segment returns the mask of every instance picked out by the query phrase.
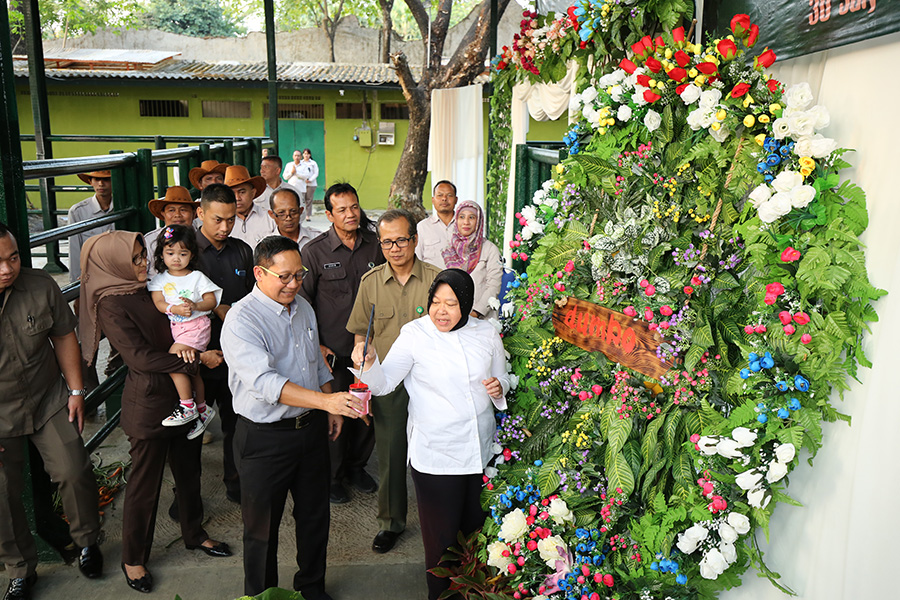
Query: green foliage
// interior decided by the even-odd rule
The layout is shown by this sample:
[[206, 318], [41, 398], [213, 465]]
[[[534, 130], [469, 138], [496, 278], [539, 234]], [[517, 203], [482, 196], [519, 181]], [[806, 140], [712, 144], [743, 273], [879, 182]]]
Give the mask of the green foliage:
[[[98, 28], [111, 27], [135, 27], [140, 23], [145, 7], [139, 0], [39, 0], [42, 36], [47, 39], [72, 37], [95, 32]], [[24, 34], [23, 0], [8, 0], [10, 23], [10, 31], [15, 34]]]
[[242, 32], [241, 28], [226, 16], [225, 11], [218, 0], [207, 1], [197, 0], [150, 0], [144, 22], [148, 28], [153, 28], [177, 34], [200, 37], [231, 36]]

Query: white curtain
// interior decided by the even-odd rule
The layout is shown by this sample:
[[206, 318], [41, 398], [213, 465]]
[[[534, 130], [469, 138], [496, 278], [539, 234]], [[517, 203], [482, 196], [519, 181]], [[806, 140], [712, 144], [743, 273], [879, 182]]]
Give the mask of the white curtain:
[[[900, 404], [897, 391], [896, 341], [900, 335], [900, 259], [900, 203], [896, 202], [897, 139], [900, 134], [900, 111], [896, 110], [900, 84], [892, 74], [900, 62], [900, 34], [895, 34], [787, 61], [774, 69], [779, 80], [787, 84], [809, 81], [818, 102], [830, 110], [832, 125], [823, 133], [836, 139], [840, 146], [857, 150], [845, 156], [856, 166], [848, 175], [867, 192], [870, 225], [864, 236], [869, 277], [874, 285], [890, 292], [875, 305], [880, 318], [865, 341], [866, 352], [875, 367], [858, 371], [861, 383], [854, 382], [841, 403], [836, 393], [832, 401], [840, 411], [852, 415], [852, 427], [842, 422], [824, 427], [825, 447], [816, 457], [814, 470], [804, 462], [792, 475], [789, 493], [805, 507], [779, 506], [771, 522], [772, 542], [762, 544], [768, 566], [782, 575], [780, 582], [794, 590], [800, 598], [811, 600], [871, 600], [898, 597], [894, 551], [900, 529], [900, 462]], [[786, 596], [751, 571], [740, 588], [722, 595], [723, 600], [783, 600]]]
[[433, 184], [441, 180], [447, 180], [456, 184], [459, 201], [472, 200], [484, 207], [484, 143], [482, 85], [473, 85], [459, 88], [432, 90], [431, 123], [428, 154], [428, 166]]

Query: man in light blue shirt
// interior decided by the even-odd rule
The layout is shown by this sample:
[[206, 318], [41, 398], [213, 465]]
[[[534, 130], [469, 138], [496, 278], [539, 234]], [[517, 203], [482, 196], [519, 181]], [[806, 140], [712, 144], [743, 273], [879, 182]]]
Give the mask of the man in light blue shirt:
[[239, 416], [234, 439], [235, 456], [241, 480], [241, 502], [244, 527], [244, 594], [254, 596], [278, 584], [276, 548], [278, 531], [288, 491], [292, 494], [296, 527], [298, 568], [292, 586], [308, 600], [331, 600], [324, 590], [326, 555], [330, 519], [329, 488], [330, 477], [328, 439], [338, 438], [344, 417], [359, 418], [362, 405], [348, 392], [330, 393], [332, 377], [319, 350], [319, 337], [313, 308], [298, 294], [305, 272], [296, 242], [282, 236], [270, 236], [260, 241], [254, 253], [254, 276], [257, 282], [251, 293], [233, 305], [224, 322], [221, 338], [224, 357], [229, 366], [229, 379], [235, 413]]

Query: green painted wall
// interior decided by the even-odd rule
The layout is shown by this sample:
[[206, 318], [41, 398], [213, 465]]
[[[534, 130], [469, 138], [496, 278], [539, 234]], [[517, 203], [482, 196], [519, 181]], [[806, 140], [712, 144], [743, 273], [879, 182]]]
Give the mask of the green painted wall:
[[560, 118], [554, 121], [537, 121], [529, 116], [529, 130], [527, 136], [527, 141], [552, 141], [561, 142], [563, 136], [567, 131], [569, 127], [568, 122], [568, 113], [563, 113]]

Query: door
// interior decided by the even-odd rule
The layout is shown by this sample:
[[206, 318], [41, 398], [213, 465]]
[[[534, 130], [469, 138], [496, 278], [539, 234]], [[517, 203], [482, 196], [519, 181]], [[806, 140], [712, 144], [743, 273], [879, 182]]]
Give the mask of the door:
[[[278, 155], [283, 159], [285, 165], [292, 160], [293, 151], [309, 148], [319, 168], [316, 191], [314, 200], [323, 200], [324, 193], [328, 186], [325, 167], [325, 122], [321, 120], [301, 119], [283, 119], [278, 119], [279, 141]], [[269, 131], [269, 123], [266, 119], [265, 126], [267, 136]]]

